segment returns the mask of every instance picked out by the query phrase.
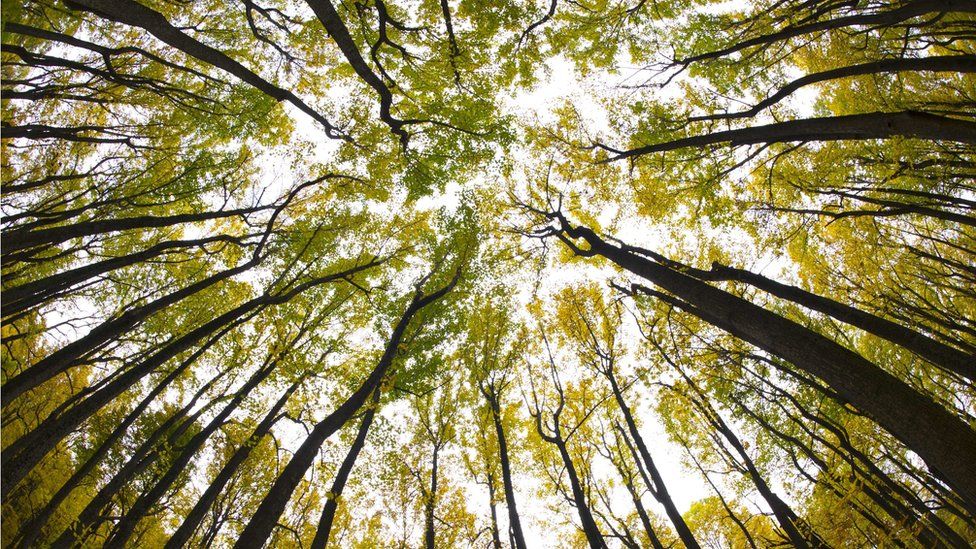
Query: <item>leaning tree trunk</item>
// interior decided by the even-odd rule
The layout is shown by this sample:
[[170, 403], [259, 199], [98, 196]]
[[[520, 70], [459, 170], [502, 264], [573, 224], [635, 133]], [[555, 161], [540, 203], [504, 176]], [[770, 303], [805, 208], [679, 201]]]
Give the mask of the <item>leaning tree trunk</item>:
[[234, 549], [258, 548], [263, 547], [284, 510], [293, 492], [318, 454], [319, 449], [326, 439], [346, 424], [363, 405], [371, 393], [379, 387], [382, 380], [397, 354], [400, 343], [413, 316], [424, 307], [442, 297], [454, 288], [460, 276], [460, 270], [448, 284], [434, 293], [424, 296], [419, 289], [394, 328], [384, 352], [375, 368], [358, 389], [333, 412], [316, 425], [278, 477], [241, 534]]
[[[576, 252], [587, 256], [600, 255], [624, 269], [650, 281], [678, 298], [656, 292], [651, 292], [696, 316], [770, 353], [823, 380], [842, 398], [874, 420], [920, 456], [930, 468], [965, 499], [971, 512], [976, 513], [976, 459], [976, 432], [940, 405], [864, 358], [824, 336], [739, 297], [606, 242], [588, 228], [571, 226], [564, 220], [560, 220], [562, 237]], [[569, 238], [583, 238], [589, 245], [589, 250], [580, 250]]]
[[180, 453], [161, 478], [145, 492], [139, 496], [114, 528], [114, 532], [103, 547], [114, 549], [123, 549], [134, 532], [139, 522], [169, 489], [189, 464], [193, 457], [214, 432], [223, 425], [229, 416], [235, 411], [248, 395], [255, 388], [273, 372], [281, 356], [279, 356], [253, 375], [240, 389], [236, 390], [232, 399], [201, 431], [197, 433], [180, 449]]
[[269, 432], [279, 418], [278, 414], [289, 398], [299, 387], [301, 381], [296, 381], [286, 390], [244, 443], [238, 448], [197, 501], [192, 510], [187, 514], [182, 523], [166, 543], [165, 549], [181, 549], [190, 540], [212, 505], [228, 483], [237, 472], [239, 468], [246, 460], [253, 449]]
[[648, 487], [652, 494], [665, 509], [666, 513], [673, 524], [681, 540], [688, 549], [697, 549], [699, 545], [693, 534], [674, 504], [663, 478], [656, 466], [638, 429], [630, 409], [624, 399], [613, 370], [606, 370], [605, 374], [610, 382], [615, 399], [627, 425], [630, 436], [639, 450], [641, 459], [653, 485]]
[[784, 284], [750, 271], [730, 267], [714, 262], [710, 271], [689, 270], [688, 274], [702, 280], [711, 281], [731, 280], [743, 282], [783, 299], [830, 316], [835, 319], [858, 328], [902, 347], [949, 371], [964, 377], [972, 381], [976, 381], [976, 356], [953, 348], [914, 330], [850, 306], [791, 285]]
[[374, 418], [379, 401], [380, 392], [375, 390], [369, 408], [364, 415], [355, 439], [340, 467], [327, 494], [327, 499], [320, 517], [316, 533], [311, 545], [311, 549], [324, 549], [328, 543], [335, 514], [338, 506], [338, 502], [347, 480], [364, 445], [369, 430]]

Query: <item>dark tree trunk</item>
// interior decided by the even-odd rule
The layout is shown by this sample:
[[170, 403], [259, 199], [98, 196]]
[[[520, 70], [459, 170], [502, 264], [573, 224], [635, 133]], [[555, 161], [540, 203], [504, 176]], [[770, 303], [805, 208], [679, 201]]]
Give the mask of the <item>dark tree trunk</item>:
[[489, 493], [489, 500], [491, 523], [492, 547], [495, 549], [502, 549], [499, 526], [498, 523], [495, 494], [495, 480], [493, 476], [489, 475], [487, 480], [487, 484]]
[[60, 505], [105, 456], [114, 444], [121, 440], [131, 425], [138, 420], [154, 399], [201, 355], [220, 339], [226, 332], [234, 327], [230, 326], [209, 340], [163, 379], [123, 420], [61, 487], [38, 514], [22, 527], [13, 543], [15, 547], [26, 549], [33, 546], [42, 529]]
[[80, 403], [56, 417], [49, 417], [33, 430], [14, 442], [2, 451], [2, 482], [0, 486], [5, 492], [16, 485], [58, 442], [104, 406], [164, 363], [190, 348], [203, 338], [240, 319], [256, 313], [269, 306], [283, 303], [312, 287], [343, 279], [380, 264], [381, 260], [375, 258], [368, 262], [341, 272], [317, 278], [298, 285], [281, 294], [259, 296], [223, 314], [170, 343], [148, 358], [124, 372]]
[[334, 518], [343, 489], [348, 478], [351, 473], [359, 454], [365, 445], [366, 438], [375, 414], [379, 401], [380, 391], [375, 390], [369, 408], [365, 413], [354, 441], [336, 474], [330, 489], [327, 495], [327, 499], [320, 517], [316, 533], [311, 545], [311, 549], [324, 549], [328, 543]]
[[427, 498], [425, 502], [425, 528], [424, 533], [425, 549], [436, 549], [435, 540], [435, 523], [436, 500], [438, 485], [438, 467], [439, 461], [440, 441], [433, 446], [432, 460], [432, 464], [430, 476], [430, 485], [427, 494]]
[[133, 454], [110, 480], [106, 483], [86, 506], [75, 521], [56, 540], [50, 547], [60, 549], [67, 549], [86, 539], [98, 526], [103, 520], [102, 513], [104, 508], [109, 505], [116, 494], [132, 479], [148, 468], [160, 455], [163, 445], [157, 444], [165, 437], [167, 445], [173, 446], [180, 438], [212, 404], [216, 403], [218, 399], [214, 399], [192, 415], [186, 416], [200, 397], [224, 375], [225, 371], [220, 373], [199, 389], [191, 400], [159, 426], [147, 439], [143, 441]]
[[499, 447], [499, 456], [502, 472], [503, 488], [509, 520], [511, 536], [516, 549], [527, 549], [519, 515], [517, 509], [512, 479], [511, 468], [506, 437], [500, 411], [499, 395], [482, 391], [488, 401]]
[[756, 273], [726, 266], [713, 262], [711, 270], [707, 271], [692, 269], [682, 271], [700, 280], [711, 281], [733, 280], [746, 283], [780, 298], [830, 316], [835, 319], [858, 328], [907, 349], [944, 369], [976, 382], [976, 356], [953, 348], [918, 332], [864, 311], [791, 285], [781, 283]]
[[123, 335], [153, 314], [196, 294], [222, 281], [244, 272], [256, 265], [259, 261], [251, 260], [235, 268], [222, 271], [146, 304], [129, 310], [117, 317], [105, 321], [77, 340], [60, 348], [9, 380], [2, 386], [2, 398], [5, 404], [72, 367], [83, 357], [106, 343]]
[[125, 218], [85, 221], [73, 224], [32, 231], [26, 230], [12, 230], [3, 235], [5, 242], [3, 256], [22, 250], [42, 246], [53, 246], [75, 238], [92, 236], [128, 230], [167, 227], [188, 223], [243, 216], [275, 207], [269, 205], [223, 211], [182, 214], [167, 216], [144, 216]]
[[894, 9], [873, 13], [849, 15], [827, 20], [797, 25], [790, 25], [776, 32], [739, 42], [726, 48], [689, 57], [676, 62], [686, 66], [695, 62], [722, 57], [751, 47], [762, 46], [800, 36], [854, 26], [886, 27], [923, 15], [947, 12], [956, 12], [971, 13], [976, 12], [976, 3], [971, 0], [913, 0]]
[[392, 132], [398, 136], [402, 143], [406, 146], [409, 136], [403, 128], [404, 122], [394, 118], [391, 113], [393, 101], [392, 93], [389, 88], [383, 81], [369, 66], [361, 54], [347, 28], [330, 0], [305, 0], [309, 5], [331, 38], [339, 48], [343, 55], [359, 77], [380, 96], [380, 119], [389, 126]]
[[216, 430], [222, 426], [226, 420], [238, 407], [255, 387], [271, 374], [277, 364], [277, 358], [254, 374], [241, 388], [235, 391], [233, 399], [199, 432], [195, 434], [180, 450], [179, 454], [163, 476], [154, 483], [152, 487], [138, 497], [115, 527], [113, 533], [103, 547], [115, 549], [123, 549], [127, 544], [139, 522], [169, 489], [179, 476], [187, 467], [195, 454]]
[[162, 242], [145, 250], [119, 257], [107, 259], [53, 275], [14, 287], [6, 288], [2, 291], [2, 307], [0, 313], [4, 317], [30, 309], [52, 299], [63, 295], [71, 288], [81, 283], [120, 268], [147, 261], [175, 249], [204, 246], [211, 243], [222, 242], [239, 244], [239, 240], [224, 234], [212, 237], [195, 240]]
[[569, 480], [574, 502], [578, 512], [583, 530], [591, 549], [606, 549], [606, 544], [593, 516], [586, 498], [575, 467], [569, 454], [566, 443], [557, 433], [555, 438], [547, 440], [557, 446]]
[[806, 75], [792, 81], [753, 107], [745, 111], [692, 117], [691, 120], [719, 120], [743, 118], [755, 116], [764, 109], [776, 104], [802, 87], [829, 80], [881, 73], [898, 72], [954, 72], [967, 73], [976, 72], [976, 55], [953, 55], [951, 56], [936, 56], [920, 58], [909, 58], [887, 59], [843, 67]]
[[647, 486], [653, 496], [661, 503], [684, 545], [690, 549], [698, 548], [699, 544], [677, 509], [669, 493], [665, 482], [654, 462], [638, 429], [630, 409], [624, 399], [613, 370], [608, 370], [604, 372], [610, 383], [616, 401], [624, 417], [630, 436], [639, 450], [642, 463], [651, 478], [652, 485]]
[[236, 77], [278, 101], [288, 101], [324, 126], [329, 137], [336, 137], [340, 135], [337, 129], [319, 113], [305, 103], [294, 94], [265, 80], [222, 52], [196, 40], [175, 27], [160, 13], [132, 0], [65, 0], [68, 7], [89, 11], [107, 19], [145, 30], [163, 42], [176, 49], [207, 64], [214, 66]]
[[180, 549], [187, 544], [211, 507], [224, 488], [247, 458], [253, 449], [269, 432], [279, 418], [278, 414], [284, 406], [289, 398], [301, 383], [296, 381], [286, 390], [250, 436], [235, 452], [198, 500], [191, 511], [187, 515], [180, 526], [167, 542], [164, 549]]
[[880, 112], [786, 121], [761, 126], [719, 131], [673, 140], [619, 152], [602, 162], [609, 162], [657, 152], [670, 151], [685, 148], [695, 148], [724, 143], [735, 146], [803, 141], [822, 141], [884, 139], [894, 137], [907, 137], [939, 141], [951, 141], [970, 144], [976, 143], [976, 123], [964, 120], [915, 111], [903, 111], [890, 113]]
[[459, 270], [450, 283], [432, 294], [423, 297], [419, 290], [395, 326], [382, 356], [370, 375], [355, 392], [332, 413], [317, 424], [278, 477], [250, 520], [235, 545], [235, 549], [259, 548], [263, 547], [301, 479], [311, 465], [324, 441], [348, 422], [363, 405], [369, 396], [379, 385], [396, 356], [398, 347], [411, 319], [420, 309], [444, 296], [456, 285], [460, 275]]
[[[720, 289], [607, 243], [586, 227], [572, 227], [562, 220], [565, 242], [584, 255], [598, 255], [678, 296], [680, 301], [659, 292], [652, 292], [706, 321], [772, 354], [825, 381], [839, 396], [882, 426], [919, 455], [937, 475], [941, 477], [966, 500], [971, 511], [976, 512], [976, 461], [970, 458], [976, 454], [976, 432], [944, 408], [862, 357], [831, 340], [798, 324]], [[584, 238], [590, 246], [590, 250], [580, 250], [568, 238]]]
[[626, 473], [621, 466], [617, 468], [624, 480], [625, 486], [632, 499], [645, 532], [654, 549], [665, 549], [655, 532], [649, 516], [641, 500], [640, 495], [636, 489], [633, 482], [625, 476]]

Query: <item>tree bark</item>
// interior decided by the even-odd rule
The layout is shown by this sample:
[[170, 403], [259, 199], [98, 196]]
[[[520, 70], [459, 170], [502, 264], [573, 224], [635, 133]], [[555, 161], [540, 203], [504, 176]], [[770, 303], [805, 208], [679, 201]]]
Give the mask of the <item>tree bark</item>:
[[953, 348], [923, 334], [888, 320], [831, 299], [809, 292], [798, 287], [781, 283], [756, 273], [741, 269], [734, 268], [713, 262], [711, 271], [690, 269], [683, 272], [704, 281], [715, 281], [732, 280], [746, 283], [773, 295], [827, 315], [835, 319], [865, 331], [902, 347], [949, 371], [964, 377], [972, 381], [976, 381], [976, 356]]
[[108, 403], [164, 363], [190, 348], [200, 340], [241, 318], [264, 309], [269, 306], [283, 303], [310, 288], [335, 281], [339, 281], [380, 264], [383, 260], [375, 258], [370, 261], [340, 272], [316, 278], [298, 285], [287, 291], [276, 295], [265, 294], [248, 301], [202, 325], [170, 343], [148, 358], [119, 375], [109, 383], [72, 408], [56, 417], [49, 417], [33, 430], [14, 442], [2, 451], [2, 481], [0, 485], [4, 490], [12, 488], [64, 437]]
[[502, 473], [503, 487], [509, 519], [509, 527], [514, 545], [516, 549], [527, 549], [527, 545], [524, 537], [515, 499], [507, 442], [503, 424], [501, 420], [499, 394], [491, 393], [482, 389], [483, 394], [488, 401], [499, 446], [499, 456]]
[[602, 161], [604, 163], [659, 152], [725, 143], [735, 146], [791, 142], [881, 139], [904, 137], [940, 141], [951, 141], [970, 144], [976, 143], [976, 123], [964, 120], [915, 111], [904, 111], [891, 113], [879, 112], [787, 121], [760, 126], [720, 131], [673, 140], [622, 151]]
[[346, 482], [365, 443], [367, 435], [374, 418], [376, 409], [379, 403], [380, 391], [375, 390], [368, 409], [365, 413], [354, 441], [336, 474], [330, 489], [327, 495], [327, 499], [320, 517], [316, 533], [311, 545], [311, 549], [325, 549], [328, 543], [335, 514], [337, 510], [339, 500]]
[[360, 78], [380, 96], [380, 117], [399, 138], [405, 147], [410, 135], [403, 129], [404, 121], [395, 119], [391, 113], [393, 101], [392, 93], [389, 88], [383, 81], [369, 66], [361, 54], [347, 28], [330, 0], [305, 0], [309, 5], [329, 35], [338, 47], [349, 64]]
[[287, 101], [322, 124], [329, 136], [335, 138], [342, 136], [340, 132], [322, 115], [305, 103], [294, 94], [267, 81], [224, 53], [198, 41], [176, 28], [160, 13], [132, 0], [65, 0], [65, 4], [71, 8], [89, 11], [107, 19], [131, 26], [141, 28], [168, 45], [200, 61], [218, 68], [236, 77], [278, 101]]
[[[102, 511], [122, 488], [133, 478], [148, 468], [159, 457], [162, 446], [174, 444], [218, 398], [212, 400], [192, 415], [186, 416], [200, 397], [227, 372], [220, 373], [199, 389], [191, 400], [168, 418], [140, 445], [124, 464], [88, 503], [73, 523], [61, 533], [50, 547], [60, 549], [68, 549], [83, 541], [105, 520], [102, 516]], [[165, 436], [166, 444], [157, 444]]]
[[649, 473], [653, 486], [647, 486], [652, 494], [665, 509], [666, 513], [674, 526], [681, 540], [688, 549], [696, 549], [700, 547], [695, 537], [674, 504], [663, 478], [656, 466], [638, 429], [630, 409], [623, 398], [622, 393], [612, 370], [603, 372], [610, 382], [615, 399], [624, 417], [630, 435], [638, 449], [645, 469]]
[[440, 444], [440, 440], [433, 445], [432, 464], [430, 476], [430, 484], [425, 503], [425, 528], [424, 533], [425, 549], [436, 549], [435, 538], [436, 533], [434, 524], [436, 505], [436, 500], [438, 485], [438, 471]]
[[[976, 513], [976, 461], [970, 458], [976, 454], [976, 432], [941, 406], [854, 352], [819, 334], [743, 299], [605, 242], [590, 229], [570, 226], [563, 218], [558, 236], [577, 253], [587, 256], [600, 255], [624, 269], [650, 281], [683, 300], [677, 305], [690, 313], [770, 353], [823, 380], [845, 400], [883, 427], [920, 456], [931, 469], [966, 500], [971, 511]], [[569, 238], [582, 238], [590, 245], [588, 250], [580, 250]]]
[[244, 443], [234, 453], [207, 488], [184, 519], [180, 526], [166, 543], [165, 549], [182, 549], [190, 540], [212, 505], [239, 468], [246, 460], [253, 449], [270, 430], [279, 418], [279, 413], [295, 390], [299, 387], [301, 381], [295, 381], [281, 396], [272, 408]]
[[606, 549], [606, 544], [589, 507], [576, 470], [568, 451], [566, 443], [557, 433], [556, 437], [547, 440], [555, 445], [559, 452], [569, 479], [574, 502], [578, 512], [583, 530], [591, 549]]
[[264, 546], [296, 487], [314, 460], [323, 442], [351, 419], [366, 401], [369, 395], [377, 388], [396, 356], [398, 347], [411, 319], [419, 310], [442, 297], [453, 289], [460, 276], [460, 269], [449, 284], [425, 297], [419, 289], [394, 328], [384, 352], [375, 368], [358, 389], [333, 412], [316, 425], [281, 473], [234, 545], [235, 549], [260, 548]]
[[771, 95], [748, 110], [738, 112], [690, 117], [692, 121], [737, 119], [755, 116], [764, 109], [776, 104], [796, 91], [809, 85], [830, 80], [882, 73], [911, 72], [950, 72], [969, 73], [976, 72], [976, 55], [952, 55], [950, 56], [936, 56], [920, 58], [909, 58], [887, 59], [832, 69], [803, 76], [790, 82]]
[[5, 242], [3, 253], [5, 259], [14, 252], [40, 246], [54, 246], [75, 238], [87, 237], [129, 230], [168, 227], [181, 224], [242, 216], [275, 208], [275, 204], [257, 207], [236, 209], [223, 211], [181, 214], [166, 216], [139, 216], [122, 218], [84, 221], [68, 225], [36, 230], [13, 230], [2, 236]]
[[97, 326], [84, 336], [62, 347], [7, 381], [2, 387], [2, 399], [6, 405], [26, 392], [35, 388], [59, 374], [65, 372], [87, 354], [97, 349], [104, 344], [125, 334], [153, 314], [207, 289], [220, 282], [247, 271], [258, 264], [259, 260], [254, 258], [236, 267], [219, 272], [145, 304], [131, 309], [114, 318], [108, 319]]
[[272, 373], [281, 357], [279, 356], [253, 375], [240, 389], [236, 390], [232, 399], [201, 431], [197, 433], [181, 448], [178, 456], [168, 468], [165, 474], [145, 492], [139, 496], [115, 527], [113, 532], [104, 547], [114, 549], [123, 549], [127, 544], [139, 522], [169, 489], [188, 465], [197, 452], [215, 431], [223, 425], [225, 421], [254, 389]]
[[739, 42], [726, 48], [689, 57], [675, 63], [686, 66], [695, 62], [722, 57], [751, 47], [767, 45], [780, 41], [817, 32], [829, 31], [852, 26], [890, 26], [925, 14], [951, 12], [972, 13], [976, 12], [976, 3], [971, 0], [913, 0], [893, 9], [870, 14], [860, 14], [840, 17], [823, 21], [798, 25], [790, 25], [776, 32]]
[[171, 250], [194, 247], [202, 247], [212, 243], [223, 242], [233, 244], [242, 244], [239, 239], [226, 235], [219, 235], [211, 237], [193, 240], [162, 242], [144, 250], [123, 256], [110, 258], [9, 288], [2, 290], [2, 305], [0, 305], [0, 315], [6, 317], [38, 306], [50, 300], [63, 295], [71, 288], [85, 281], [118, 269], [155, 258]]

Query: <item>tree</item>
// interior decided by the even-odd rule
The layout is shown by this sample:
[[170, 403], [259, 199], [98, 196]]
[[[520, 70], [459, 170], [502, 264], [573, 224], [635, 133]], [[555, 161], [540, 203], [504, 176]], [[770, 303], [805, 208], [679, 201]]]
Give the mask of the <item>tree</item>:
[[263, 0], [188, 3], [141, 0], [32, 0], [4, 3], [0, 71], [0, 497], [3, 546], [290, 547], [712, 547], [821, 546], [968, 547], [976, 544], [976, 185], [976, 58], [972, 0], [533, 1]]

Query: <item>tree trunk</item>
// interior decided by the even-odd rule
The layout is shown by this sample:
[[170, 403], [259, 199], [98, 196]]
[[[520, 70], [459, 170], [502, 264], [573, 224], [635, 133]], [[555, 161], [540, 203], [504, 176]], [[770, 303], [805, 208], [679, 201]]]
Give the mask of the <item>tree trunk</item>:
[[32, 231], [26, 230], [13, 230], [4, 235], [5, 244], [3, 253], [5, 257], [14, 252], [40, 246], [53, 246], [75, 238], [92, 236], [128, 230], [167, 227], [188, 223], [243, 216], [264, 210], [273, 209], [272, 205], [222, 211], [182, 214], [167, 216], [142, 216], [125, 218], [85, 221], [73, 224]]
[[591, 549], [606, 549], [606, 543], [593, 517], [580, 482], [576, 469], [568, 452], [566, 442], [558, 437], [551, 442], [557, 446], [569, 479], [574, 502], [578, 512], [583, 530]]
[[[225, 371], [220, 373], [199, 389], [192, 399], [164, 422], [143, 442], [126, 462], [89, 502], [72, 524], [64, 530], [50, 547], [60, 549], [68, 549], [85, 540], [98, 526], [103, 520], [102, 511], [122, 488], [133, 478], [148, 468], [159, 456], [162, 446], [174, 444], [217, 399], [212, 400], [198, 411], [188, 417], [187, 414], [201, 396], [224, 375]], [[167, 444], [156, 444], [165, 436]]]
[[681, 540], [688, 549], [697, 549], [699, 545], [690, 529], [684, 521], [680, 513], [677, 509], [668, 491], [665, 483], [650, 454], [638, 429], [629, 407], [624, 400], [619, 386], [612, 370], [608, 370], [604, 373], [610, 382], [616, 401], [624, 417], [630, 435], [638, 449], [644, 466], [651, 478], [653, 485], [648, 487], [654, 497], [661, 503], [674, 526]]
[[375, 390], [369, 408], [365, 413], [354, 441], [336, 474], [327, 496], [327, 500], [323, 508], [315, 535], [311, 545], [311, 549], [323, 549], [327, 546], [338, 502], [348, 478], [363, 447], [377, 407], [379, 402], [380, 390]]
[[489, 492], [489, 500], [491, 523], [492, 547], [495, 549], [502, 549], [495, 499], [495, 481], [492, 475], [489, 475], [487, 484]]
[[774, 355], [823, 380], [845, 400], [882, 426], [919, 455], [933, 471], [957, 491], [968, 503], [970, 511], [976, 513], [976, 461], [970, 458], [976, 454], [976, 434], [971, 428], [938, 404], [862, 357], [831, 340], [796, 323], [722, 290], [609, 244], [585, 227], [571, 227], [564, 221], [562, 229], [568, 237], [585, 239], [590, 244], [590, 250], [580, 250], [567, 238], [566, 242], [582, 255], [601, 255], [624, 269], [650, 281], [684, 300], [676, 304], [690, 313]]
[[111, 447], [122, 438], [133, 423], [138, 420], [154, 399], [201, 355], [233, 327], [228, 327], [203, 345], [169, 374], [146, 396], [140, 402], [106, 438], [92, 454], [72, 475], [46, 504], [40, 512], [21, 528], [12, 545], [22, 549], [32, 547], [40, 532], [60, 505], [107, 454]]
[[340, 135], [339, 131], [319, 113], [306, 104], [293, 93], [267, 81], [222, 52], [196, 40], [175, 27], [160, 13], [132, 0], [66, 0], [65, 3], [71, 8], [89, 11], [107, 19], [145, 30], [166, 44], [200, 61], [218, 68], [236, 77], [278, 101], [288, 101], [323, 125], [328, 135], [334, 138]]
[[14, 287], [6, 288], [2, 291], [2, 305], [0, 305], [0, 314], [4, 317], [30, 309], [56, 297], [61, 296], [72, 287], [85, 281], [115, 270], [155, 258], [170, 250], [192, 247], [201, 247], [214, 242], [241, 243], [236, 239], [225, 234], [196, 240], [162, 242], [142, 251], [89, 264]]
[[749, 109], [744, 111], [693, 117], [689, 120], [724, 120], [751, 117], [756, 115], [764, 109], [774, 105], [801, 88], [816, 83], [843, 78], [881, 73], [900, 72], [954, 72], [967, 73], [976, 72], [976, 55], [953, 55], [951, 56], [936, 56], [920, 58], [909, 58], [887, 59], [843, 67], [806, 75], [790, 82], [776, 92]]
[[244, 303], [208, 322], [170, 343], [148, 358], [119, 375], [109, 383], [72, 408], [56, 417], [48, 417], [37, 427], [14, 442], [2, 451], [2, 481], [0, 485], [5, 491], [12, 488], [61, 440], [79, 425], [107, 404], [164, 363], [190, 348], [203, 338], [240, 319], [257, 313], [269, 306], [283, 303], [312, 287], [343, 279], [380, 264], [382, 260], [375, 258], [368, 262], [334, 274], [327, 275], [302, 283], [283, 293], [274, 295], [262, 295]]
[[218, 428], [224, 425], [225, 420], [232, 414], [254, 388], [270, 375], [276, 367], [279, 357], [253, 375], [241, 388], [235, 391], [232, 399], [201, 431], [197, 433], [181, 448], [178, 456], [163, 475], [150, 489], [139, 496], [115, 527], [113, 533], [103, 547], [114, 549], [124, 549], [139, 522], [169, 489], [179, 476], [187, 467], [195, 454]]
[[916, 331], [853, 307], [807, 291], [794, 286], [781, 283], [756, 273], [726, 266], [713, 262], [711, 271], [689, 270], [685, 272], [701, 280], [712, 281], [733, 280], [743, 282], [762, 290], [775, 296], [827, 315], [835, 319], [865, 331], [902, 347], [949, 371], [976, 382], [976, 356], [953, 348]]
[[499, 455], [502, 472], [503, 487], [508, 513], [511, 535], [516, 549], [528, 549], [524, 536], [519, 515], [517, 509], [513, 485], [506, 437], [500, 413], [499, 395], [485, 393], [492, 413], [492, 418], [499, 446]]
[[891, 113], [879, 112], [785, 121], [761, 126], [713, 132], [650, 145], [620, 152], [600, 162], [610, 162], [657, 152], [670, 151], [685, 148], [698, 148], [716, 144], [725, 143], [735, 146], [803, 141], [822, 141], [884, 139], [894, 137], [906, 137], [938, 141], [950, 141], [971, 144], [976, 143], [976, 123], [964, 120], [915, 111], [904, 111]]
[[289, 398], [300, 385], [300, 381], [296, 381], [286, 390], [250, 436], [235, 452], [207, 488], [184, 519], [182, 523], [166, 543], [165, 549], [180, 549], [186, 545], [193, 535], [214, 502], [261, 439], [268, 434], [278, 419], [278, 414]]
[[244, 272], [257, 265], [258, 261], [253, 259], [237, 267], [219, 272], [141, 306], [129, 310], [117, 317], [104, 321], [84, 336], [50, 354], [8, 381], [2, 388], [2, 399], [6, 405], [24, 393], [39, 386], [53, 377], [68, 370], [83, 357], [106, 343], [123, 335], [150, 316], [166, 308], [236, 275]]
[[425, 306], [441, 298], [455, 286], [460, 276], [459, 270], [450, 283], [436, 292], [423, 297], [419, 289], [394, 328], [384, 352], [378, 363], [369, 376], [356, 391], [333, 412], [316, 425], [279, 476], [236, 542], [235, 549], [259, 548], [263, 547], [297, 486], [317, 455], [319, 449], [326, 439], [343, 426], [363, 405], [371, 393], [377, 389], [396, 356], [398, 347], [412, 317]]
[[915, 0], [906, 3], [892, 10], [866, 14], [859, 14], [799, 25], [790, 25], [776, 32], [743, 41], [722, 49], [686, 58], [676, 63], [686, 66], [694, 62], [722, 57], [752, 47], [766, 45], [795, 37], [853, 26], [883, 27], [894, 25], [913, 18], [932, 13], [953, 12], [976, 13], [976, 3], [971, 0]]
[[434, 523], [436, 506], [436, 500], [438, 485], [438, 466], [440, 443], [438, 442], [433, 446], [432, 463], [430, 478], [430, 484], [425, 503], [425, 528], [424, 533], [425, 549], [436, 549], [435, 540], [435, 527]]

